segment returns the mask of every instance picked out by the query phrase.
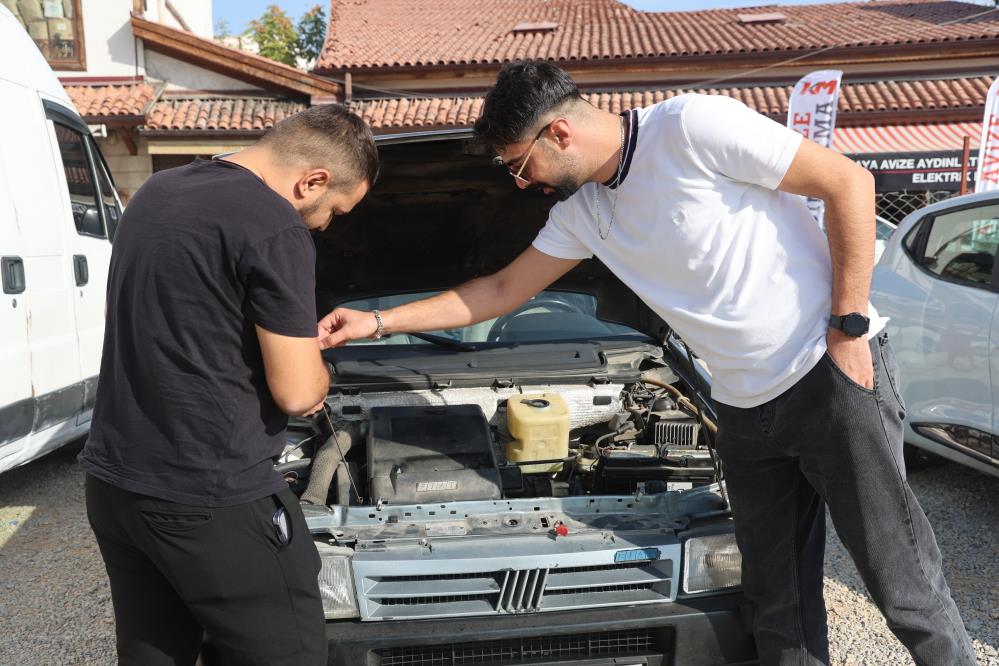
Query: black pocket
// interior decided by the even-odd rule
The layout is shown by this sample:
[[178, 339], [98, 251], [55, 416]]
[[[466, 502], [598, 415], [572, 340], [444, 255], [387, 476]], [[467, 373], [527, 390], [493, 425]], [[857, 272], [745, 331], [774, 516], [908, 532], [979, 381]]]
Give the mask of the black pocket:
[[189, 532], [205, 525], [211, 521], [213, 515], [209, 512], [203, 512], [152, 510], [144, 510], [139, 513], [150, 527], [157, 530], [175, 533]]
[[[876, 371], [874, 378], [875, 388], [868, 388], [858, 383], [846, 374], [836, 363], [827, 350], [824, 355], [824, 360], [842, 380], [850, 386], [872, 396], [875, 392], [877, 383]], [[876, 351], [872, 350], [872, 357]]]
[[[282, 498], [276, 493], [260, 500], [260, 508], [258, 514], [264, 529], [267, 542], [278, 552], [288, 549], [295, 538], [296, 527], [293, 518], [294, 514], [286, 507]], [[284, 518], [279, 518], [283, 512]]]

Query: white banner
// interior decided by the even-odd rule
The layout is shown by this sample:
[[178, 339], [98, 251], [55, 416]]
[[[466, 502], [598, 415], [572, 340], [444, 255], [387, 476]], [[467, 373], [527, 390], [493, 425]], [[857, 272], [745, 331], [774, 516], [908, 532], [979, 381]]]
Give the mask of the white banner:
[[986, 99], [978, 161], [975, 179], [975, 192], [981, 192], [999, 190], [999, 77], [990, 86]]
[[[808, 74], [799, 80], [794, 87], [790, 96], [787, 123], [788, 127], [800, 133], [805, 137], [827, 148], [831, 147], [835, 124], [842, 72], [838, 70], [820, 70]], [[824, 204], [822, 200], [809, 198], [806, 203], [819, 225], [823, 227]]]

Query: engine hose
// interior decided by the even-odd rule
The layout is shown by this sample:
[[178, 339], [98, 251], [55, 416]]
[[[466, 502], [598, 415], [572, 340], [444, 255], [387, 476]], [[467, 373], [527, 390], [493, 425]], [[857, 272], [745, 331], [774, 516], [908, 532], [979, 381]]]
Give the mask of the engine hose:
[[[666, 383], [651, 379], [641, 379], [642, 383], [659, 387], [665, 389], [673, 395], [677, 402], [695, 413], [698, 411], [695, 405], [675, 387]], [[717, 434], [718, 430], [717, 424], [706, 415], [702, 414], [705, 427], [713, 434]]]
[[302, 504], [325, 505], [335, 472], [342, 459], [350, 449], [354, 440], [352, 433], [346, 430], [338, 430], [335, 434], [331, 434], [319, 449], [314, 458], [307, 488], [301, 498]]

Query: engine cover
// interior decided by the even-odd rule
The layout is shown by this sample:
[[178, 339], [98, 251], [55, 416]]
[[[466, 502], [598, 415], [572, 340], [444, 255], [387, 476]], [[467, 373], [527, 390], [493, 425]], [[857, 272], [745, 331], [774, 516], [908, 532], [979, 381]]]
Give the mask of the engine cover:
[[488, 500], [501, 498], [501, 481], [488, 424], [481, 408], [476, 405], [452, 405], [446, 406], [396, 407], [372, 407], [367, 446], [369, 494], [373, 502], [392, 504], [415, 504], [461, 500]]

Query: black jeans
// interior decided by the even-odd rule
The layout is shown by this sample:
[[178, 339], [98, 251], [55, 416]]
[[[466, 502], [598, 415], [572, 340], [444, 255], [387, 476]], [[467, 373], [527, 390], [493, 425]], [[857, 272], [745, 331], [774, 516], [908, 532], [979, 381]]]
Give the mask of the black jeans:
[[[318, 586], [320, 558], [310, 536], [299, 503], [289, 489], [245, 504], [221, 508], [187, 506], [127, 492], [88, 474], [86, 481], [87, 512], [109, 574], [116, 624], [118, 663], [151, 666], [162, 664], [194, 664], [202, 647], [203, 633], [210, 639], [204, 650], [207, 663], [319, 666], [327, 662], [327, 645], [324, 616]], [[291, 542], [283, 546], [271, 521], [277, 508], [284, 505], [291, 521]]]
[[852, 381], [826, 354], [810, 372], [784, 394], [758, 407], [744, 409], [718, 404], [720, 432], [717, 445], [734, 514], [737, 541], [743, 556], [743, 587], [755, 606], [755, 633], [762, 664], [798, 665], [827, 664], [829, 660], [823, 581], [826, 504], [838, 534], [852, 558], [889, 627], [921, 666], [975, 665], [974, 652], [941, 570], [941, 557], [930, 525], [906, 480], [902, 452], [905, 408], [897, 388], [897, 366], [885, 332], [871, 340], [875, 388], [870, 390]]

